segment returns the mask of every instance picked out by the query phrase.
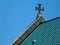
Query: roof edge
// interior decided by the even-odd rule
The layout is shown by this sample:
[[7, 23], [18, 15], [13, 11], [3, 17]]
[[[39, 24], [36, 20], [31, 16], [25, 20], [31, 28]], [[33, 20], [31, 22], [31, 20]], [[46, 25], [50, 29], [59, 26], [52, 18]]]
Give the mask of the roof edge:
[[40, 17], [35, 20], [28, 28], [27, 30], [26, 28], [26, 31], [13, 42], [12, 45], [19, 45], [19, 43], [20, 43], [32, 32], [37, 26], [43, 22], [45, 22], [45, 21], [41, 15]]
[[[19, 45], [20, 42], [21, 44], [24, 40], [24, 39], [28, 38], [26, 37], [30, 35], [28, 34], [30, 34], [41, 24], [49, 22], [56, 19], [60, 18], [60, 15], [59, 17], [51, 19], [52, 20], [45, 21], [41, 19], [42, 17], [39, 18], [35, 20], [36, 21], [31, 24], [33, 25], [29, 25], [31, 26], [27, 29], [26, 30], [26, 31], [13, 42], [12, 45]], [[42, 22], [41, 23], [41, 21], [42, 21]]]

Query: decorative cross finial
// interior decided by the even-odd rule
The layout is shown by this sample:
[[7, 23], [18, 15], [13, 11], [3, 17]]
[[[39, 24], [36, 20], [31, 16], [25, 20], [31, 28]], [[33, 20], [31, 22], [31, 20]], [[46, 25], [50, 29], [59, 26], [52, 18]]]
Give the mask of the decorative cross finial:
[[38, 4], [37, 8], [36, 6], [36, 11], [37, 9], [39, 14], [40, 13], [41, 15], [41, 10], [44, 11], [44, 7], [41, 7], [41, 4]]

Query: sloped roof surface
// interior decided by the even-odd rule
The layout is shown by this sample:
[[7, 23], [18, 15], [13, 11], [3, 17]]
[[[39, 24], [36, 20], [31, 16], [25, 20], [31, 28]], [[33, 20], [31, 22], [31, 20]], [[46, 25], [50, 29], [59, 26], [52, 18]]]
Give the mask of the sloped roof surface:
[[[25, 40], [23, 39], [26, 39], [37, 27], [41, 24], [42, 24], [55, 20], [55, 19], [59, 19], [60, 17], [55, 18], [51, 20], [44, 22], [44, 18], [43, 20], [41, 16], [40, 19], [39, 17], [36, 21], [35, 19], [35, 23], [34, 21], [28, 29], [26, 29], [26, 31], [19, 37], [18, 38], [12, 45], [17, 45], [23, 41]], [[42, 22], [43, 22], [44, 23], [42, 23]]]
[[50, 20], [38, 25], [34, 30], [35, 31], [32, 31], [22, 42], [21, 41], [19, 45], [32, 45], [34, 41], [35, 43], [35, 45], [59, 45], [60, 43], [60, 17]]

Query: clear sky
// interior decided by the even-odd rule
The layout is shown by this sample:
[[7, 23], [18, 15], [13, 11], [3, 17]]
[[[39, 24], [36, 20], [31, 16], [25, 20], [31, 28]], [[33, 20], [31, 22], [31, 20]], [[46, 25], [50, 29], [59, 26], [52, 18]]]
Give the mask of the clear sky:
[[45, 8], [45, 11], [41, 13], [43, 13], [42, 17], [43, 16], [44, 17], [46, 21], [60, 16], [60, 0], [0, 0], [0, 45], [10, 45], [22, 32], [34, 21], [37, 15], [37, 11], [35, 11], [35, 8], [38, 2], [40, 1], [41, 5], [42, 3]]

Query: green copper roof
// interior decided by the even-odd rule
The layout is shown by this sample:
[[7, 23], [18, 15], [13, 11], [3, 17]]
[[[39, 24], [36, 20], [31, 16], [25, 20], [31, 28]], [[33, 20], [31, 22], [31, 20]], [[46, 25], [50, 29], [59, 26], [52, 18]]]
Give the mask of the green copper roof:
[[[57, 17], [57, 18], [51, 19], [51, 20], [44, 22], [44, 19], [42, 18], [42, 16], [37, 19], [30, 26], [28, 29], [26, 29], [26, 31], [14, 41], [12, 45], [33, 45], [34, 44], [34, 42], [37, 42], [36, 45], [40, 45], [41, 44], [41, 45], [46, 45], [45, 43], [47, 42], [47, 45], [51, 45], [52, 44], [54, 45], [56, 43], [56, 44], [60, 44], [59, 42], [60, 42], [60, 39], [58, 38], [60, 36], [60, 34], [59, 34], [60, 32], [59, 29], [60, 29], [60, 17]], [[56, 40], [59, 40], [59, 41], [54, 41], [56, 39]], [[49, 41], [47, 42], [48, 39]], [[55, 38], [55, 36], [57, 37]], [[57, 33], [56, 33], [57, 32]], [[59, 32], [59, 33], [58, 33]], [[53, 41], [52, 41], [53, 40]], [[53, 43], [54, 42], [54, 43]]]
[[21, 45], [60, 45], [60, 17], [50, 20], [38, 25], [31, 33], [26, 36], [24, 40], [21, 40], [23, 41], [18, 44]]

